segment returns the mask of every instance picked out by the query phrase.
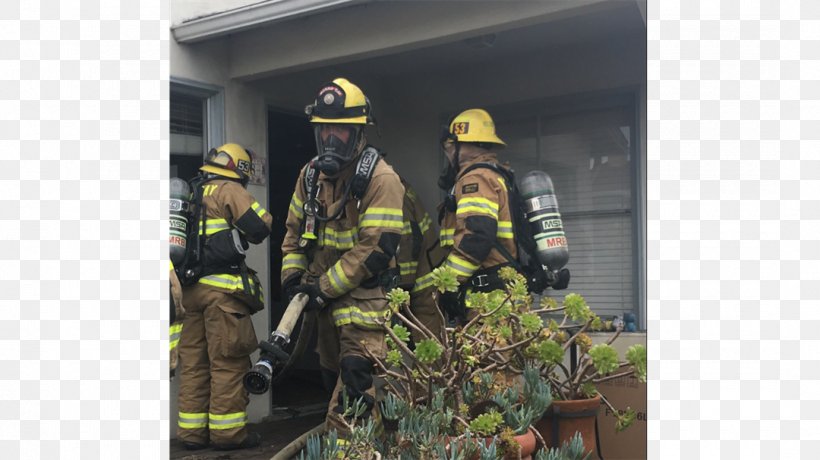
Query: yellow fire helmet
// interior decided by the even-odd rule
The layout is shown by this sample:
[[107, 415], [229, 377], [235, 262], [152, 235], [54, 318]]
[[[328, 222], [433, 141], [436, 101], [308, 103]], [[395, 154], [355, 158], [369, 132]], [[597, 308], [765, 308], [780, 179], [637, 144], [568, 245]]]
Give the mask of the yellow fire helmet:
[[457, 142], [465, 142], [488, 143], [498, 144], [502, 146], [507, 146], [495, 133], [495, 125], [489, 113], [483, 109], [468, 109], [456, 116], [451, 122], [449, 127], [449, 131]]
[[239, 144], [229, 143], [209, 151], [205, 157], [204, 164], [199, 170], [226, 177], [247, 181], [253, 173], [253, 167], [251, 158], [249, 152]]
[[308, 105], [305, 110], [310, 117], [310, 123], [330, 123], [370, 125], [374, 124], [371, 114], [370, 102], [359, 87], [344, 78], [337, 78], [323, 86], [319, 91], [316, 99], [312, 105]]

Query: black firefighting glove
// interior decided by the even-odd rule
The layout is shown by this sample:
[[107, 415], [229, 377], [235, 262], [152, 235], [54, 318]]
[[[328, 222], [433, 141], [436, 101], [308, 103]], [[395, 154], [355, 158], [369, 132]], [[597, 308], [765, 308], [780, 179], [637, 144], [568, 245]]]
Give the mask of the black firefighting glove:
[[291, 300], [296, 293], [295, 288], [300, 284], [303, 272], [299, 271], [291, 275], [282, 282], [282, 291], [289, 301]]
[[445, 291], [439, 295], [439, 307], [445, 311], [448, 317], [452, 319], [465, 316], [465, 312], [460, 301], [458, 292]]
[[322, 293], [318, 283], [311, 283], [307, 284], [301, 284], [293, 289], [294, 295], [298, 293], [305, 293], [309, 298], [304, 310], [309, 311], [320, 310], [326, 306], [329, 302], [330, 298], [326, 296]]
[[557, 290], [562, 290], [567, 288], [570, 280], [570, 271], [565, 268], [559, 271], [556, 275], [555, 279], [551, 285], [552, 289]]

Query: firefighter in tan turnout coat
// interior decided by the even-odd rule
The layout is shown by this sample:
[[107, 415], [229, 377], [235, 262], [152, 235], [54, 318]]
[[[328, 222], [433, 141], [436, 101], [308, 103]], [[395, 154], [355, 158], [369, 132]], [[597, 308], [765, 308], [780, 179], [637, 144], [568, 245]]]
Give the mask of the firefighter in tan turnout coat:
[[[440, 294], [439, 304], [447, 313], [450, 321], [466, 320], [462, 297], [466, 289], [486, 291], [502, 288], [503, 284], [497, 275], [498, 269], [509, 264], [510, 258], [515, 259], [517, 255], [508, 195], [509, 186], [502, 175], [490, 168], [474, 166], [480, 164], [493, 164], [500, 167], [495, 150], [504, 146], [504, 142], [496, 135], [493, 120], [484, 109], [470, 109], [459, 114], [450, 123], [446, 133], [442, 138], [442, 147], [448, 162], [447, 170], [439, 180], [439, 185], [450, 193], [442, 206], [443, 217], [439, 234], [440, 246], [450, 250], [442, 265], [452, 268], [457, 274], [462, 288], [459, 293], [451, 292]], [[416, 280], [414, 291], [425, 289], [432, 285], [432, 276], [428, 274]]]
[[[249, 356], [257, 347], [257, 339], [250, 316], [264, 307], [260, 283], [254, 272], [244, 262], [244, 251], [250, 243], [259, 244], [271, 233], [272, 217], [245, 188], [252, 172], [252, 163], [248, 151], [238, 144], [226, 144], [209, 152], [193, 187], [197, 241], [188, 243], [199, 248], [199, 264], [185, 269], [183, 277], [186, 312], [179, 344], [180, 375], [178, 436], [187, 449], [205, 448], [210, 442], [214, 448], [226, 450], [253, 447], [260, 443], [259, 433], [248, 433], [246, 429], [248, 396], [242, 385], [242, 377], [251, 365]], [[186, 278], [189, 270], [199, 272]]]
[[[318, 349], [323, 376], [328, 381], [336, 381], [328, 408], [327, 429], [336, 428], [343, 437], [345, 433], [339, 419], [344, 411], [343, 403], [345, 393], [351, 402], [360, 399], [372, 410], [376, 407], [373, 379], [374, 365], [367, 352], [383, 358], [386, 353], [384, 334], [379, 325], [387, 311], [386, 290], [398, 284], [398, 270], [395, 259], [403, 226], [402, 204], [404, 189], [398, 176], [375, 149], [366, 145], [364, 126], [372, 123], [369, 101], [357, 86], [342, 78], [338, 78], [322, 87], [314, 104], [307, 109], [314, 127], [318, 154], [300, 173], [292, 199], [286, 223], [287, 231], [282, 247], [283, 259], [281, 278], [284, 291], [290, 295], [301, 292], [310, 296], [306, 310], [318, 310]], [[365, 190], [358, 186], [369, 173], [370, 177]]]

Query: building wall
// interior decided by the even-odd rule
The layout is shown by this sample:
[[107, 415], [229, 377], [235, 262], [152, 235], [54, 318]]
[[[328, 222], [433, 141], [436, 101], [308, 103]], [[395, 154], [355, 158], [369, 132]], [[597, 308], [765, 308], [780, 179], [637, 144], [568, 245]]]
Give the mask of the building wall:
[[[236, 142], [263, 154], [267, 151], [266, 136], [266, 107], [264, 95], [253, 87], [241, 82], [228, 79], [227, 50], [225, 41], [216, 41], [190, 45], [180, 45], [171, 39], [170, 47], [171, 77], [215, 85], [224, 88], [225, 114], [225, 141]], [[260, 279], [264, 281], [269, 278], [268, 257], [270, 242], [267, 240], [261, 244], [251, 247], [247, 253], [247, 262], [250, 267], [258, 271]], [[250, 422], [257, 422], [269, 414], [270, 395], [252, 396], [252, 402], [247, 409]], [[253, 323], [259, 340], [264, 339], [268, 333], [268, 317], [267, 312], [270, 307], [270, 299], [266, 298], [266, 310], [253, 316]], [[178, 378], [171, 387], [171, 409], [170, 413], [172, 434], [176, 432], [177, 414], [176, 405], [178, 389]], [[262, 206], [267, 207], [268, 195], [266, 186], [249, 185], [248, 190]]]

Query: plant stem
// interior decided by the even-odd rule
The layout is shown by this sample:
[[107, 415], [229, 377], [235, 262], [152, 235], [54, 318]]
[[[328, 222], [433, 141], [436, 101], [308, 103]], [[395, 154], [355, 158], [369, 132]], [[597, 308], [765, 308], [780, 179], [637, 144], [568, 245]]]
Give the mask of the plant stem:
[[385, 330], [387, 333], [394, 341], [399, 348], [408, 355], [412, 357], [414, 361], [418, 366], [422, 368], [427, 375], [432, 375], [432, 373], [428, 367], [423, 363], [416, 359], [415, 354], [406, 346], [402, 340], [398, 338], [391, 328], [385, 327]]
[[633, 371], [626, 371], [628, 372], [624, 372], [603, 377], [597, 379], [593, 379], [591, 380], [592, 382], [597, 384], [598, 383], [604, 382], [627, 376], [633, 375]]

